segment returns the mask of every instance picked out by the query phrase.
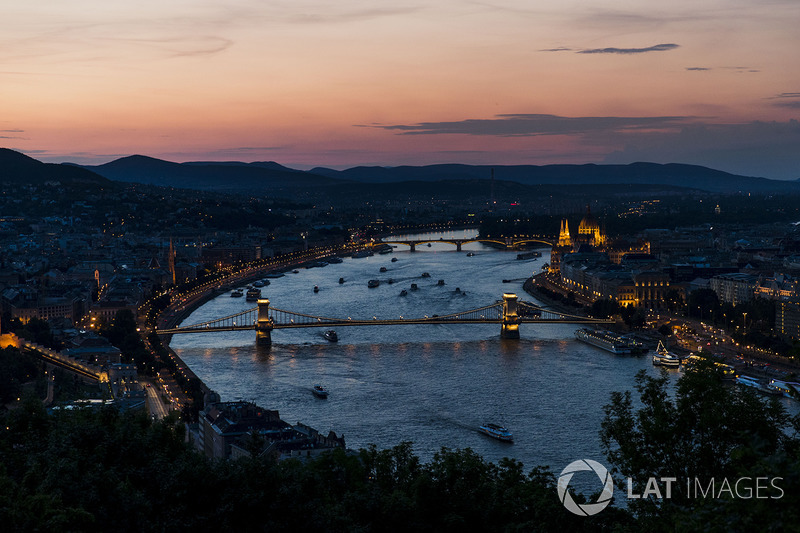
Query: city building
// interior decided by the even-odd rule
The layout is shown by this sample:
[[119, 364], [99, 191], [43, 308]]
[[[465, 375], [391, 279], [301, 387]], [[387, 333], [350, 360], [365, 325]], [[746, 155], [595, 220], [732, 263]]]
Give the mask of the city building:
[[721, 302], [736, 305], [748, 302], [753, 300], [756, 288], [758, 285], [758, 277], [750, 274], [742, 273], [730, 273], [715, 276], [710, 279], [710, 288], [714, 291]]
[[197, 432], [194, 436], [197, 448], [210, 458], [235, 458], [247, 456], [270, 456], [277, 460], [292, 458], [309, 458], [334, 448], [345, 448], [344, 437], [339, 437], [332, 431], [325, 436], [313, 428], [299, 422], [293, 426], [280, 419], [278, 411], [264, 409], [253, 403], [241, 401], [229, 402], [214, 401], [206, 404], [205, 409], [200, 412]]
[[775, 329], [777, 333], [796, 339], [800, 340], [800, 301], [784, 301], [777, 302], [776, 309]]

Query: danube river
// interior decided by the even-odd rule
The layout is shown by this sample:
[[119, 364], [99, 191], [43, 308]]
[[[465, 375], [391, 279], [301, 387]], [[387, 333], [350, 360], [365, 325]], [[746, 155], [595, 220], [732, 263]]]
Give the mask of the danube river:
[[[471, 448], [492, 462], [506, 456], [520, 460], [528, 467], [547, 465], [557, 472], [573, 460], [587, 458], [604, 461], [598, 435], [604, 410], [612, 391], [630, 390], [639, 369], [657, 375], [649, 357], [619, 357], [575, 340], [576, 325], [520, 325], [521, 340], [500, 340], [500, 325], [423, 325], [338, 328], [339, 343], [328, 343], [321, 328], [274, 331], [271, 351], [255, 347], [255, 332], [237, 332], [176, 335], [170, 344], [190, 368], [225, 400], [244, 399], [278, 411], [290, 424], [300, 421], [327, 433], [328, 429], [344, 435], [349, 448], [358, 448], [374, 443], [381, 449], [412, 440], [415, 452], [425, 461], [442, 447]], [[392, 254], [379, 255], [286, 274], [261, 290], [275, 308], [334, 318], [391, 318], [442, 315], [493, 303], [512, 291], [525, 300], [534, 300], [521, 289], [523, 280], [539, 270], [549, 257], [547, 248], [538, 260], [517, 260], [517, 252], [499, 251], [474, 242], [458, 253], [453, 245], [418, 246], [414, 253], [399, 245]], [[200, 307], [184, 321], [184, 325], [233, 314], [256, 305], [225, 294]], [[515, 434], [515, 444], [499, 442], [477, 432], [478, 426], [490, 420], [505, 425]], [[316, 399], [310, 390], [318, 382], [331, 391], [328, 400]], [[382, 280], [378, 288], [367, 288], [369, 279]], [[434, 234], [434, 238], [464, 236], [460, 234]]]

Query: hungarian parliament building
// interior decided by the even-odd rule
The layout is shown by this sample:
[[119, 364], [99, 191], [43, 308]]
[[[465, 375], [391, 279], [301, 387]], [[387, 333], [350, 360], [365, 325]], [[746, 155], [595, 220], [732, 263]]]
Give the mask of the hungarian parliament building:
[[670, 276], [661, 270], [658, 260], [650, 254], [650, 244], [645, 241], [631, 242], [623, 239], [609, 240], [600, 224], [587, 206], [587, 213], [580, 222], [576, 236], [570, 234], [567, 219], [562, 219], [558, 242], [551, 252], [550, 272], [559, 275], [562, 287], [575, 293], [577, 297], [589, 302], [601, 299], [610, 299], [624, 306], [630, 305], [655, 309], [663, 306], [663, 299], [670, 287]]

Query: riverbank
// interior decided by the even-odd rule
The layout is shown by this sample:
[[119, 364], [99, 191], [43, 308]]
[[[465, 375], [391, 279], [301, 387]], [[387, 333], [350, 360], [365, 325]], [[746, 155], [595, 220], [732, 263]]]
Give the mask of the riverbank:
[[[208, 282], [185, 293], [177, 291], [171, 295], [171, 303], [154, 318], [154, 323], [158, 326], [153, 330], [142, 328], [145, 343], [149, 346], [148, 332], [176, 327], [197, 309], [212, 299], [226, 292], [232, 287], [250, 282], [264, 277], [267, 273], [279, 270], [290, 270], [311, 262], [338, 255], [348, 255], [369, 247], [364, 245], [342, 245], [335, 247], [322, 247], [269, 260], [262, 260], [243, 266], [238, 270], [225, 277]], [[204, 398], [212, 390], [193, 371], [170, 346], [172, 335], [166, 335], [159, 338], [161, 348], [165, 350], [176, 372], [180, 372], [183, 381], [196, 381]], [[191, 398], [183, 393], [184, 387], [178, 387], [180, 398], [174, 398], [178, 405], [186, 406]], [[172, 378], [179, 382], [178, 376], [172, 373]]]
[[555, 290], [549, 287], [545, 273], [539, 273], [526, 280], [523, 284], [523, 289], [528, 294], [534, 297], [541, 302], [543, 307], [561, 313], [577, 315], [586, 315], [584, 305], [578, 306], [569, 305], [563, 302], [549, 297], [541, 291], [535, 290], [539, 286], [555, 292]]

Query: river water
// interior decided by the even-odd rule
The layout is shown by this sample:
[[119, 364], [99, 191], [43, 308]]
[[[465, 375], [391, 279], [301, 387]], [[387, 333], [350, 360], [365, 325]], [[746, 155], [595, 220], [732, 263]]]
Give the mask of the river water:
[[[631, 390], [638, 370], [657, 375], [650, 357], [619, 357], [574, 339], [576, 325], [520, 325], [521, 340], [501, 340], [499, 325], [419, 325], [338, 328], [339, 343], [328, 343], [323, 337], [323, 328], [274, 330], [271, 350], [255, 346], [255, 332], [235, 332], [174, 335], [171, 345], [193, 371], [225, 400], [244, 399], [278, 411], [290, 424], [300, 421], [326, 433], [329, 429], [345, 436], [348, 447], [356, 449], [374, 443], [381, 449], [412, 440], [415, 452], [426, 462], [441, 448], [471, 448], [492, 462], [510, 456], [529, 466], [547, 465], [557, 472], [573, 460], [587, 458], [605, 462], [597, 435], [611, 391]], [[336, 318], [390, 318], [448, 314], [496, 302], [504, 292], [514, 292], [523, 300], [536, 301], [522, 290], [522, 282], [550, 259], [546, 248], [538, 260], [516, 260], [517, 252], [501, 251], [473, 242], [458, 252], [450, 244], [436, 243], [411, 251], [399, 244], [393, 253], [357, 259], [346, 258], [343, 263], [286, 274], [261, 290], [274, 308]], [[190, 324], [233, 314], [256, 305], [224, 294], [199, 308], [183, 322]], [[489, 420], [502, 424], [514, 433], [515, 442], [509, 445], [480, 434], [476, 428]], [[327, 400], [319, 400], [310, 393], [314, 383], [322, 383], [331, 393]], [[412, 238], [464, 237], [470, 232], [408, 236]], [[366, 287], [370, 278], [384, 281], [376, 288]]]

